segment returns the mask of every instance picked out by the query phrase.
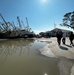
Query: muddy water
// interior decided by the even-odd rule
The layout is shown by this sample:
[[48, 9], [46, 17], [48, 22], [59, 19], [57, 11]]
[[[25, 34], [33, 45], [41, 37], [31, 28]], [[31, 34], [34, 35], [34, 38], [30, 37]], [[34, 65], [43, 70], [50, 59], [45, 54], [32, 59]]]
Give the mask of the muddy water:
[[42, 55], [40, 53], [39, 49], [46, 45], [48, 43], [42, 42], [40, 42], [36, 40], [30, 39], [17, 39], [15, 40], [8, 40], [0, 41], [0, 75], [60, 75], [58, 65], [58, 61], [60, 61], [56, 58], [49, 58]]

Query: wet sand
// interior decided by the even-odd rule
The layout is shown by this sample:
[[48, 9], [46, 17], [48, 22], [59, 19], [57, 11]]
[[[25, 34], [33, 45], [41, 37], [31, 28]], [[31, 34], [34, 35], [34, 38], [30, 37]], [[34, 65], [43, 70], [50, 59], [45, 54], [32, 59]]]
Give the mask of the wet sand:
[[63, 45], [62, 42], [60, 47], [59, 47], [56, 40], [58, 39], [54, 38], [45, 39], [47, 38], [45, 38], [43, 38], [41, 39], [38, 40], [41, 41], [45, 42], [43, 41], [50, 42], [52, 43], [47, 43], [49, 44], [41, 49], [40, 50], [41, 54], [46, 55], [44, 56], [55, 58], [59, 58], [60, 60], [58, 66], [60, 71], [60, 75], [74, 75], [74, 47], [70, 46], [69, 44], [69, 40], [67, 37], [66, 41], [66, 45]]

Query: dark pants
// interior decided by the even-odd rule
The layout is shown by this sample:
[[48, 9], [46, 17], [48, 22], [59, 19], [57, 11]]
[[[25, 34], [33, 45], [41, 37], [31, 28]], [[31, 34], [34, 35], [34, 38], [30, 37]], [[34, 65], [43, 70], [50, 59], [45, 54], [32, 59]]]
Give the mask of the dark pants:
[[65, 38], [62, 39], [63, 44], [65, 44]]
[[73, 41], [74, 40], [70, 39], [70, 45], [73, 45]]
[[61, 43], [61, 38], [57, 38], [58, 45], [62, 44]]

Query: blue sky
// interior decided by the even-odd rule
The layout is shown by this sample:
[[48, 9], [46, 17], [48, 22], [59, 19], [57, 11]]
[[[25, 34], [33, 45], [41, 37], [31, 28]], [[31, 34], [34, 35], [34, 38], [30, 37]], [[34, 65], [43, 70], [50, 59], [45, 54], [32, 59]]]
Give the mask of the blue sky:
[[[25, 20], [26, 16], [28, 19], [29, 25], [32, 29], [34, 31], [37, 33], [41, 31], [48, 31], [54, 28], [54, 22], [56, 23], [56, 27], [59, 28], [66, 29], [70, 30], [68, 29], [70, 28], [62, 27], [58, 24], [62, 23], [63, 15], [68, 12], [74, 11], [74, 0], [0, 0], [0, 13], [2, 14], [6, 21], [10, 21], [10, 22], [14, 21], [17, 26], [18, 21], [17, 23], [17, 16], [19, 16], [21, 21], [22, 19], [25, 25], [26, 23], [26, 18]], [[1, 20], [1, 16], [0, 18]]]

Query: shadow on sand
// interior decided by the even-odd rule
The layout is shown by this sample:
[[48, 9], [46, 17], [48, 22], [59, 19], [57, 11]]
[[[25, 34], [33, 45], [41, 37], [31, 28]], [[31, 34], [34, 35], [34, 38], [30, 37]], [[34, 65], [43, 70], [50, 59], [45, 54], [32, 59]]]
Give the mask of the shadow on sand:
[[58, 47], [63, 50], [68, 50], [68, 48], [63, 46]]
[[71, 48], [73, 47], [67, 44], [64, 45]]

